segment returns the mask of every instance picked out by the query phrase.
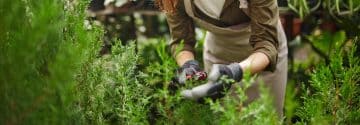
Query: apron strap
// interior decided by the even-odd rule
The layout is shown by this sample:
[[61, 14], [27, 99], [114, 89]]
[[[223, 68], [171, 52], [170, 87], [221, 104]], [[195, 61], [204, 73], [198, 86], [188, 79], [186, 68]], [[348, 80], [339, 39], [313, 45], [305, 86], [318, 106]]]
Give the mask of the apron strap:
[[244, 8], [248, 8], [248, 1], [246, 0], [239, 0], [240, 4], [239, 7], [240, 9]]
[[249, 15], [249, 5], [248, 0], [239, 0], [239, 4], [240, 2], [239, 7], [248, 17]]
[[189, 16], [200, 26], [205, 29], [211, 32], [215, 33], [219, 35], [233, 35], [238, 36], [239, 34], [250, 33], [250, 27], [249, 23], [244, 23], [227, 27], [220, 27], [213, 24], [207, 22], [195, 16], [192, 2], [194, 1], [192, 0], [184, 0], [184, 4], [185, 10], [188, 15]]
[[184, 2], [185, 10], [188, 15], [189, 16], [193, 18], [195, 17], [193, 12], [192, 3], [191, 5], [191, 0], [184, 0]]

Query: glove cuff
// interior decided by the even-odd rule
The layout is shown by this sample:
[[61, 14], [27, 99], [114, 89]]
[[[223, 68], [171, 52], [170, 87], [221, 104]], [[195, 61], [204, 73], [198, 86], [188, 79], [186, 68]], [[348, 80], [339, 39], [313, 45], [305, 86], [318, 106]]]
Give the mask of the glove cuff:
[[196, 66], [196, 68], [199, 67], [199, 62], [195, 60], [190, 60], [186, 62], [185, 62], [182, 67], [185, 68], [190, 68], [192, 66]]
[[233, 79], [237, 82], [238, 82], [242, 79], [243, 75], [243, 71], [239, 64], [237, 63], [233, 63], [229, 65], [226, 66], [230, 69], [231, 69], [232, 75], [233, 75]]

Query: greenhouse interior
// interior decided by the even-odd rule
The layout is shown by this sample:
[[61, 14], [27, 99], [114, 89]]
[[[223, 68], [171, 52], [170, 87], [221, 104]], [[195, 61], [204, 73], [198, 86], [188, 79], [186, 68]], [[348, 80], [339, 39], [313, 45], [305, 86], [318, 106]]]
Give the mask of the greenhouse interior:
[[0, 0], [0, 95], [0, 125], [7, 125], [356, 125], [360, 123], [360, 0], [52, 0], [46, 1], [22, 0]]

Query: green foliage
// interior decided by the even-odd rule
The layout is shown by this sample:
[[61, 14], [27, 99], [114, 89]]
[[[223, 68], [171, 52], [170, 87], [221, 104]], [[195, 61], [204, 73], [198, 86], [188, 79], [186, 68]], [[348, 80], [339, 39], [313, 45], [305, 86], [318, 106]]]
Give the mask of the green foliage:
[[327, 13], [336, 18], [338, 16], [352, 16], [360, 12], [360, 1], [356, 0], [288, 0], [288, 7], [298, 14], [302, 18], [303, 18], [319, 10], [325, 10]]
[[76, 75], [79, 71], [83, 63], [95, 56], [94, 51], [102, 32], [96, 29], [87, 32], [83, 25], [85, 3], [79, 0], [77, 4], [69, 2], [65, 5], [63, 1], [56, 0], [52, 1], [37, 1], [23, 0], [19, 1], [3, 0], [0, 3], [0, 13], [2, 16], [0, 19], [0, 79], [0, 105], [0, 124], [68, 124], [72, 123], [73, 112], [69, 109], [73, 103], [74, 98], [73, 93], [76, 81]]
[[135, 45], [133, 44], [126, 47], [122, 46], [117, 46], [113, 47], [113, 51], [111, 56], [102, 58], [90, 63], [84, 67], [83, 71], [79, 77], [79, 84], [77, 94], [80, 98], [77, 103], [78, 116], [81, 116], [81, 124], [130, 124], [134, 123], [141, 124], [147, 124], [146, 116], [147, 116], [149, 100], [151, 98], [147, 89], [146, 84], [141, 84], [138, 80], [138, 74], [136, 67], [139, 58], [135, 52]]
[[289, 84], [289, 82], [288, 82], [286, 90], [286, 94], [284, 107], [285, 109], [285, 114], [284, 112], [285, 118], [284, 123], [287, 124], [292, 124], [292, 117], [294, 117], [296, 112], [297, 108], [299, 108], [299, 103], [297, 99], [298, 99], [297, 95], [296, 94], [296, 88], [293, 84]]
[[[2, 0], [0, 4], [0, 25], [0, 48], [0, 124], [123, 124], [182, 124], [186, 125], [237, 124], [282, 124], [282, 119], [277, 116], [272, 103], [272, 98], [265, 87], [260, 87], [261, 95], [259, 99], [245, 107], [245, 91], [254, 80], [249, 74], [245, 75], [242, 87], [236, 87], [234, 91], [228, 91], [223, 99], [213, 101], [209, 100], [203, 104], [188, 100], [183, 100], [179, 95], [179, 91], [170, 91], [169, 86], [174, 73], [178, 66], [169, 53], [166, 41], [156, 39], [155, 43], [147, 45], [139, 50], [140, 54], [136, 53], [136, 46], [132, 44], [125, 46], [118, 45], [113, 48], [112, 55], [100, 58], [96, 58], [102, 32], [99, 28], [86, 29], [84, 25], [86, 2], [82, 1], [44, 1], [40, 2], [27, 0], [18, 1]], [[344, 49], [346, 36], [344, 32], [339, 32], [334, 35], [328, 34], [308, 38], [320, 51], [329, 55], [330, 65], [320, 65], [311, 76], [311, 85], [303, 96], [304, 103], [300, 109], [296, 110], [297, 104], [292, 101], [296, 95], [290, 94], [286, 102], [286, 117], [292, 117], [294, 113], [303, 121], [299, 124], [348, 124], [360, 122], [359, 90], [360, 72], [359, 59], [354, 53], [355, 48]], [[198, 85], [205, 82], [190, 81], [187, 85], [180, 88], [180, 90]], [[197, 45], [197, 52], [201, 52], [202, 40]], [[292, 124], [289, 118], [286, 124]]]
[[[209, 113], [210, 111], [209, 106], [202, 105], [195, 102], [182, 100], [179, 95], [179, 91], [175, 92], [171, 92], [169, 88], [170, 83], [175, 74], [174, 74], [177, 67], [178, 67], [175, 61], [168, 51], [166, 42], [163, 40], [156, 42], [153, 50], [157, 56], [156, 60], [147, 60], [151, 62], [144, 70], [142, 77], [145, 83], [149, 84], [152, 91], [152, 101], [151, 107], [155, 110], [151, 112], [153, 124], [192, 124], [196, 123], [201, 124], [210, 124], [213, 117]], [[200, 84], [198, 83], [189, 83], [187, 86], [194, 84]], [[149, 53], [151, 51], [147, 51], [143, 53]]]
[[[156, 45], [154, 50], [158, 56], [157, 60], [151, 60], [152, 63], [145, 69], [142, 77], [153, 91], [153, 97], [151, 102], [156, 102], [152, 104], [154, 111], [149, 113], [154, 115], [151, 117], [154, 121], [151, 123], [158, 124], [182, 124], [186, 125], [195, 124], [203, 125], [214, 124], [238, 124], [242, 123], [257, 124], [269, 123], [274, 124], [281, 124], [280, 120], [277, 116], [272, 104], [271, 98], [266, 89], [262, 89], [262, 95], [260, 99], [246, 107], [243, 104], [246, 98], [244, 90], [249, 87], [250, 83], [253, 82], [249, 74], [245, 78], [246, 87], [242, 88], [238, 87], [238, 91], [234, 92], [227, 92], [226, 97], [220, 100], [214, 101], [208, 101], [204, 104], [200, 104], [194, 101], [184, 100], [179, 97], [179, 91], [174, 93], [169, 90], [168, 86], [174, 74], [174, 72], [177, 66], [174, 60], [168, 52], [164, 41], [159, 41]], [[191, 81], [185, 86], [180, 88], [180, 89], [190, 88], [205, 82], [199, 82]], [[238, 110], [240, 106], [242, 110]], [[223, 79], [226, 81], [231, 82], [225, 79]]]
[[306, 40], [305, 42], [309, 43], [314, 51], [325, 60], [325, 63], [328, 64], [330, 60], [330, 56], [334, 49], [335, 50], [345, 49], [345, 46], [347, 42], [347, 37], [345, 31], [340, 31], [332, 33], [327, 31], [322, 32], [318, 30], [319, 31], [314, 31], [319, 33], [306, 36]]
[[256, 77], [251, 77], [248, 71], [243, 78], [241, 87], [237, 86], [235, 87], [234, 91], [230, 91], [226, 92], [226, 95], [223, 99], [214, 101], [208, 100], [214, 113], [219, 113], [216, 120], [216, 124], [229, 125], [245, 124], [261, 125], [265, 123], [272, 125], [276, 125], [281, 124], [281, 120], [276, 112], [272, 102], [272, 98], [269, 93], [268, 88], [265, 88], [263, 83], [257, 83], [260, 87], [260, 98], [249, 104], [247, 104], [247, 97], [245, 93], [246, 89], [253, 85]]
[[341, 48], [345, 45], [346, 39], [346, 35], [345, 31], [339, 31], [334, 33], [328, 32], [325, 31], [319, 35], [312, 35], [307, 37], [307, 38], [314, 46], [314, 47], [319, 49], [319, 51], [327, 56], [329, 56], [332, 51], [332, 50]]
[[[360, 123], [360, 104], [358, 95], [360, 94], [359, 81], [360, 83], [360, 63], [359, 57], [353, 54], [357, 47], [351, 47], [349, 51], [345, 51], [341, 49], [333, 49], [336, 51], [332, 51], [330, 57], [330, 63], [328, 66], [324, 65], [320, 65], [314, 72], [311, 76], [311, 88], [305, 88], [306, 92], [303, 97], [304, 99], [304, 106], [300, 108], [300, 109], [296, 114], [306, 122], [314, 124], [343, 124]], [[355, 43], [359, 41], [354, 41]]]
[[338, 28], [345, 31], [348, 38], [352, 38], [358, 36], [360, 33], [360, 24], [358, 23], [360, 20], [360, 0], [288, 0], [288, 7], [293, 11], [304, 21], [303, 25], [309, 25], [311, 28], [320, 24], [322, 28], [331, 28], [331, 26], [325, 26], [331, 24], [335, 24], [337, 29]]

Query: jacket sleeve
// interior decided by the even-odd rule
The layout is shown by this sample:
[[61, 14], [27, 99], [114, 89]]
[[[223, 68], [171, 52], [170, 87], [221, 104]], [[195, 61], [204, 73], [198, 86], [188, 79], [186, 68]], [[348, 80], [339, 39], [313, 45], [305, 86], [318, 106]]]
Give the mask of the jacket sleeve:
[[171, 39], [170, 44], [172, 54], [175, 58], [177, 52], [184, 51], [190, 51], [194, 53], [194, 47], [196, 43], [194, 29], [195, 29], [193, 21], [191, 17], [189, 17], [185, 11], [184, 3], [183, 0], [179, 0], [179, 2], [176, 7], [176, 11], [172, 13], [166, 13], [166, 16], [170, 32]]
[[277, 26], [279, 18], [279, 15], [278, 8], [276, 0], [249, 0], [249, 15], [251, 19], [251, 30], [250, 43], [253, 47], [254, 48], [254, 52], [259, 52], [263, 53], [267, 56], [270, 61], [270, 63], [266, 69], [266, 70], [273, 71], [276, 69], [278, 50], [278, 43], [279, 45]]

